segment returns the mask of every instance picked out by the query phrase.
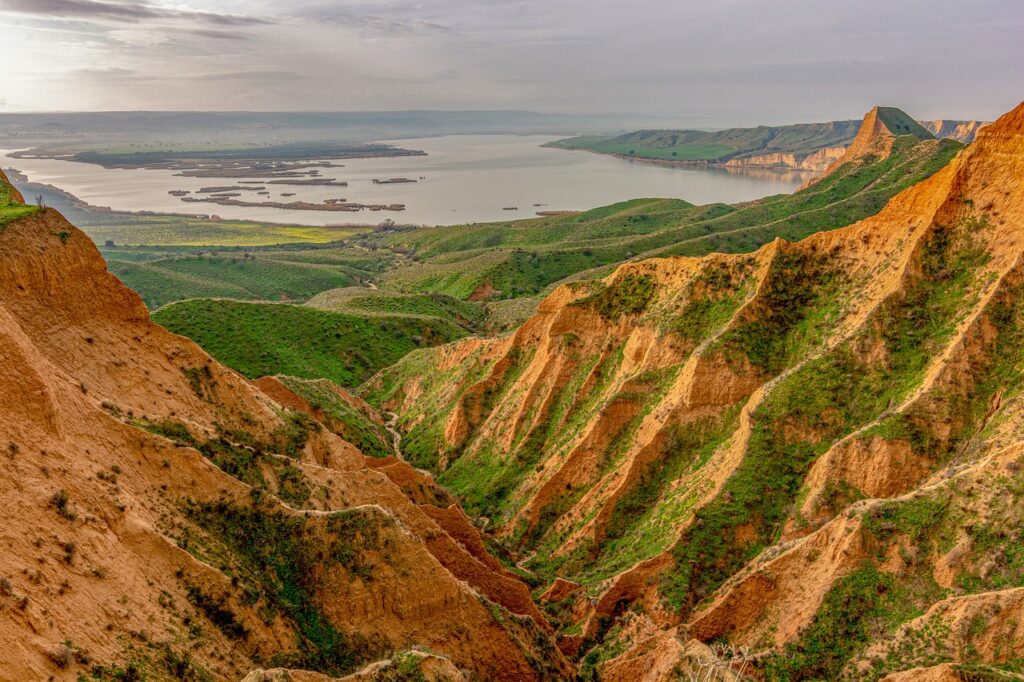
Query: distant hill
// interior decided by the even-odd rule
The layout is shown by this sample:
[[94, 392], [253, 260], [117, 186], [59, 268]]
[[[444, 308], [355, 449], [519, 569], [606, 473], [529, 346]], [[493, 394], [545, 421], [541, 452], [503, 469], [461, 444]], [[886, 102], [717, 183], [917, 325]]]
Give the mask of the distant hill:
[[773, 127], [733, 128], [717, 131], [675, 130], [643, 130], [612, 137], [583, 136], [558, 141], [550, 145], [567, 149], [581, 149], [630, 157], [675, 162], [715, 163], [719, 164], [769, 155], [787, 154], [795, 157], [787, 163], [779, 159], [767, 159], [758, 165], [785, 165], [789, 167], [800, 167], [801, 162], [824, 149], [845, 147], [854, 139], [859, 123], [855, 120], [822, 123], [800, 124]]
[[[581, 136], [555, 141], [548, 146], [566, 149], [578, 149], [659, 163], [686, 165], [724, 165], [730, 167], [762, 167], [822, 171], [832, 167], [855, 138], [860, 122], [853, 120], [769, 127], [735, 128], [715, 131], [685, 130], [641, 130], [615, 136]], [[918, 122], [899, 109], [891, 107], [878, 107], [880, 120], [895, 135], [912, 135], [922, 140], [932, 137], [970, 143], [983, 122], [942, 120]]]

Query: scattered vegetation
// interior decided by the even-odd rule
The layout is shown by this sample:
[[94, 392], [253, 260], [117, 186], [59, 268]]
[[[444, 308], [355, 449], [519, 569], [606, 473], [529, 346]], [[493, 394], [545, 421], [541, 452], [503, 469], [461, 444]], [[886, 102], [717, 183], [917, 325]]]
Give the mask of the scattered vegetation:
[[616, 322], [623, 316], [637, 315], [645, 309], [655, 293], [655, 282], [651, 275], [640, 275], [628, 273], [613, 281], [610, 285], [601, 288], [589, 297], [577, 302], [576, 305], [593, 305], [602, 316], [611, 321]]
[[879, 630], [890, 630], [906, 618], [906, 596], [901, 592], [892, 576], [879, 570], [874, 564], [868, 563], [835, 583], [827, 593], [812, 622], [796, 641], [787, 645], [784, 651], [771, 657], [765, 665], [767, 677], [773, 680], [787, 681], [837, 679], [847, 660], [865, 646]]
[[330, 427], [346, 440], [358, 447], [363, 454], [378, 457], [386, 457], [394, 454], [392, 446], [391, 435], [384, 426], [349, 401], [339, 395], [335, 386], [326, 380], [310, 380], [284, 376], [279, 378], [285, 386], [307, 401], [313, 409], [324, 412], [327, 416]]
[[[375, 655], [381, 654], [380, 648], [357, 636], [345, 634], [325, 615], [315, 595], [324, 573], [342, 570], [353, 579], [372, 580], [372, 567], [364, 557], [379, 544], [379, 530], [387, 521], [359, 511], [336, 512], [317, 521], [308, 517], [292, 516], [274, 508], [258, 495], [254, 495], [251, 505], [247, 506], [226, 502], [188, 504], [186, 511], [190, 518], [208, 534], [207, 541], [221, 544], [238, 563], [236, 567], [263, 612], [284, 617], [295, 629], [297, 638], [295, 651], [274, 653], [267, 662], [275, 666], [312, 670], [334, 675], [344, 674]], [[231, 622], [227, 616], [219, 616], [223, 622]]]
[[53, 507], [61, 517], [67, 520], [72, 521], [76, 520], [77, 514], [71, 504], [68, 492], [64, 489], [60, 489], [50, 498], [49, 505]]
[[[965, 223], [956, 229], [939, 227], [925, 240], [920, 255], [923, 274], [897, 298], [892, 299], [875, 314], [882, 323], [865, 325], [864, 338], [846, 342], [805, 363], [783, 379], [758, 409], [744, 462], [727, 483], [719, 498], [696, 513], [698, 521], [673, 550], [679, 568], [664, 580], [661, 591], [670, 604], [687, 611], [757, 553], [777, 538], [811, 464], [838, 438], [871, 421], [918, 384], [929, 361], [953, 331], [958, 311], [968, 303], [978, 266], [984, 259], [972, 243], [973, 226]], [[777, 319], [782, 323], [751, 328], [755, 338], [765, 340], [755, 344], [739, 340], [738, 346], [753, 354], [752, 361], [769, 361], [777, 373], [783, 364], [756, 352], [761, 347], [778, 347], [771, 334], [787, 336], [794, 327], [792, 318], [811, 319], [811, 313], [786, 311], [780, 318], [769, 309], [768, 320]], [[884, 363], [865, 361], [855, 351], [872, 346], [873, 341], [882, 341], [889, 352]], [[791, 364], [793, 355], [783, 355]]]

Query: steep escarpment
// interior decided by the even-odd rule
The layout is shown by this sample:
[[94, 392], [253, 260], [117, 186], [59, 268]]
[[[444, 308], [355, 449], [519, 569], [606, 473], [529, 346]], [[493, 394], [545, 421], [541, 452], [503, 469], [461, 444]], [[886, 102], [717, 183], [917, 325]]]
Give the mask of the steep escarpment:
[[387, 433], [357, 399], [344, 401], [361, 419], [333, 418], [328, 400], [314, 406], [281, 382], [262, 389], [214, 361], [196, 345], [152, 323], [140, 298], [110, 275], [92, 242], [53, 210], [39, 209], [0, 226], [0, 480], [3, 486], [0, 573], [0, 643], [5, 651], [1, 677], [12, 679], [240, 679], [255, 668], [296, 670], [289, 679], [319, 679], [313, 671], [340, 678], [374, 661], [420, 658], [396, 653], [418, 646], [436, 653], [443, 663], [424, 663], [431, 679], [455, 679], [444, 672], [465, 668], [481, 678], [558, 679], [569, 672], [550, 640], [550, 624], [530, 600], [528, 587], [491, 556], [454, 501], [427, 478], [396, 458], [370, 457], [344, 438], [376, 443]]
[[[896, 195], [876, 216], [793, 243], [778, 239], [752, 254], [662, 258], [626, 263], [602, 280], [562, 285], [541, 303], [535, 315], [513, 334], [414, 352], [363, 387], [364, 397], [399, 414], [404, 455], [429, 470], [533, 573], [547, 613], [560, 630], [559, 647], [600, 679], [636, 679], [636, 671], [671, 670], [665, 659], [698, 666], [691, 640], [712, 644], [715, 663], [774, 679], [877, 679], [916, 667], [971, 672], [991, 665], [1018, 667], [1021, 648], [1013, 614], [1024, 576], [1017, 539], [1024, 530], [1020, 494], [1024, 311], [1024, 104], [980, 131], [974, 143], [928, 179]], [[867, 117], [848, 165], [890, 154], [909, 138], [931, 145], [930, 134], [900, 112], [876, 108]]]
[[804, 154], [798, 154], [786, 152], [779, 152], [756, 154], [735, 158], [725, 162], [725, 166], [730, 167], [742, 168], [746, 167], [775, 168], [812, 171], [825, 171], [834, 161], [842, 156], [846, 150], [846, 146], [829, 146]]

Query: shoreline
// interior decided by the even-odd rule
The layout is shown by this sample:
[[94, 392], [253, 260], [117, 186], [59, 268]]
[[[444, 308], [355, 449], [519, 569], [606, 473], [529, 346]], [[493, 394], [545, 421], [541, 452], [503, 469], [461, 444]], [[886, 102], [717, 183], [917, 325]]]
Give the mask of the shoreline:
[[[41, 183], [28, 180], [28, 176], [19, 170], [12, 167], [4, 169], [12, 183], [16, 182], [27, 189], [32, 188], [43, 189], [48, 192], [58, 195], [79, 210], [99, 217], [150, 218], [175, 218], [207, 221], [215, 224], [219, 222], [238, 222], [282, 228], [320, 228], [330, 230], [354, 229], [358, 228], [373, 229], [379, 228], [382, 222], [370, 222], [360, 223], [350, 222], [321, 225], [238, 218], [219, 218], [212, 214], [163, 211], [138, 210], [134, 211], [113, 209], [108, 207], [91, 204], [64, 189], [48, 183]], [[391, 229], [409, 229], [434, 227], [428, 224], [394, 224]]]
[[782, 174], [789, 173], [805, 174], [809, 176], [819, 176], [825, 171], [797, 168], [788, 166], [751, 164], [729, 165], [729, 161], [723, 162], [700, 160], [682, 160], [662, 159], [602, 151], [580, 147], [564, 147], [549, 143], [540, 146], [571, 152], [585, 152], [632, 162], [637, 162], [665, 167], [719, 170], [735, 173], [760, 172], [766, 172]]
[[[529, 136], [511, 141], [504, 136], [477, 142], [471, 134], [435, 147], [419, 142], [428, 155], [449, 154], [429, 163], [427, 157], [346, 163], [347, 169], [319, 169], [323, 177], [275, 178], [235, 178], [211, 181], [188, 178], [166, 178], [177, 171], [153, 173], [147, 181], [140, 170], [98, 171], [97, 180], [91, 180], [89, 166], [24, 159], [5, 151], [9, 165], [24, 169], [29, 177], [70, 189], [95, 204], [94, 213], [84, 220], [109, 223], [117, 215], [184, 215], [199, 220], [218, 213], [221, 219], [313, 227], [341, 223], [373, 228], [389, 214], [405, 224], [427, 226], [469, 225], [555, 215], [548, 211], [579, 211], [638, 198], [678, 198], [699, 204], [740, 202], [793, 191], [810, 175], [771, 171], [699, 172], [708, 164], [699, 164], [694, 173], [675, 173], [664, 163], [629, 168], [593, 157], [562, 157], [539, 147], [552, 141], [550, 137]], [[436, 167], [445, 172], [434, 172], [430, 187], [422, 186], [426, 171]], [[526, 162], [504, 163], [504, 154], [522, 155]], [[348, 197], [329, 207], [319, 204], [336, 197]], [[186, 197], [205, 200], [202, 204], [180, 201]], [[265, 197], [250, 194], [257, 190], [270, 192]], [[474, 171], [467, 174], [460, 165], [448, 166], [456, 162]], [[240, 192], [243, 196], [208, 196]], [[549, 176], [559, 183], [544, 183]], [[520, 211], [502, 210], [517, 205]], [[403, 203], [405, 211], [393, 213]]]

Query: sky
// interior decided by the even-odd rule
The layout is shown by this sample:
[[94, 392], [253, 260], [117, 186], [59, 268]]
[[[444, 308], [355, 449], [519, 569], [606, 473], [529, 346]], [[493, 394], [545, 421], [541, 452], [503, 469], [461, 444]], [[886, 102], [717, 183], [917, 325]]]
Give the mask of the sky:
[[664, 0], [0, 0], [0, 112], [25, 111], [141, 110], [326, 111], [420, 109], [518, 109], [548, 112], [669, 115], [694, 126], [773, 124], [857, 118], [873, 105], [899, 106], [918, 118], [992, 119], [1024, 99], [1024, 0]]

